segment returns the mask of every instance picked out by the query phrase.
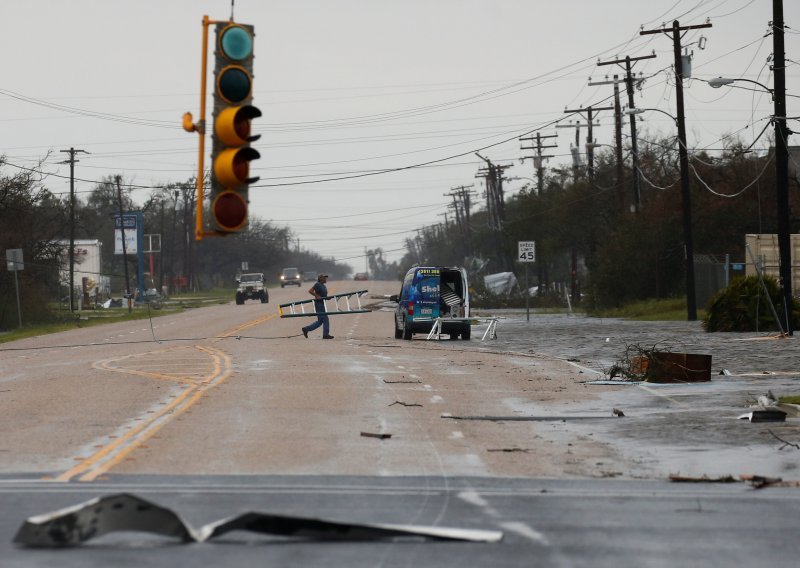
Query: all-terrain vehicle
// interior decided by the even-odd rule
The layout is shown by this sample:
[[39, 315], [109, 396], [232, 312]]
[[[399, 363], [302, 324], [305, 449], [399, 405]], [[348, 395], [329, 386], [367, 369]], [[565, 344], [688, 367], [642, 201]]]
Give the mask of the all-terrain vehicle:
[[263, 273], [249, 273], [240, 275], [237, 279], [238, 287], [236, 294], [236, 305], [243, 305], [247, 299], [258, 299], [263, 303], [268, 303], [269, 297]]

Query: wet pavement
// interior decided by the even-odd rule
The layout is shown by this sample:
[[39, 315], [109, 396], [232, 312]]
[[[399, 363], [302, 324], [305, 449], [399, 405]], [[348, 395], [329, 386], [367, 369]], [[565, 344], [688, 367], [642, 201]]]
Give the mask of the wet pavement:
[[534, 415], [609, 415], [614, 407], [623, 410], [625, 417], [618, 420], [567, 420], [545, 425], [555, 443], [563, 443], [577, 436], [590, 436], [613, 447], [621, 459], [612, 463], [598, 463], [597, 474], [601, 476], [664, 477], [674, 473], [688, 476], [758, 474], [800, 480], [800, 451], [784, 444], [777, 438], [800, 444], [800, 417], [777, 423], [752, 423], [737, 418], [751, 409], [758, 397], [772, 391], [775, 396], [800, 394], [800, 352], [796, 338], [777, 339], [774, 333], [706, 333], [699, 322], [644, 322], [607, 318], [590, 318], [580, 315], [532, 314], [529, 322], [524, 312], [496, 312], [491, 315], [499, 317], [496, 340], [482, 342], [481, 348], [564, 359], [575, 366], [575, 380], [585, 382], [606, 378], [613, 365], [621, 363], [638, 349], [712, 355], [712, 382], [684, 384], [651, 384], [589, 385], [591, 395], [585, 402], [562, 408], [528, 406], [525, 411]]

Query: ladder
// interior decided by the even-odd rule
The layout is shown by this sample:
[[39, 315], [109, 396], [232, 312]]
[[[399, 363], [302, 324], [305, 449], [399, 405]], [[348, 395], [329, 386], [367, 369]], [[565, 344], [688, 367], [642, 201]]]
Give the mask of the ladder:
[[[281, 304], [279, 306], [279, 314], [281, 318], [300, 317], [305, 317], [321, 315], [330, 315], [364, 313], [372, 311], [362, 307], [360, 298], [366, 294], [369, 290], [360, 290], [352, 292], [331, 295], [323, 298], [298, 301]], [[313, 302], [322, 301], [324, 306], [324, 311], [319, 312], [315, 311], [315, 306]], [[352, 298], [355, 302], [355, 308], [351, 303]], [[284, 313], [284, 308], [288, 308], [288, 313]], [[306, 306], [310, 307], [310, 311], [306, 311]], [[332, 301], [332, 306], [328, 304]]]

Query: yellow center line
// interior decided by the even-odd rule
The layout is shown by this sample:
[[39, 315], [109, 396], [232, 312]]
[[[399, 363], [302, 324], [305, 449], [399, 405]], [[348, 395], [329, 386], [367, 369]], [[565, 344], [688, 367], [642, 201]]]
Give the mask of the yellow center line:
[[[212, 371], [205, 376], [193, 380], [187, 377], [114, 366], [112, 364], [139, 357], [168, 353], [185, 347], [163, 349], [142, 354], [130, 355], [94, 362], [93, 368], [161, 380], [171, 381], [187, 385], [185, 390], [155, 415], [101, 448], [89, 457], [55, 478], [55, 481], [65, 482], [79, 476], [79, 481], [92, 481], [120, 463], [132, 452], [174, 419], [196, 404], [208, 390], [223, 383], [233, 374], [231, 356], [220, 349], [211, 346], [195, 345], [194, 348], [210, 356], [212, 363]], [[231, 335], [243, 329], [255, 326], [275, 318], [277, 314], [269, 314], [226, 332]], [[221, 334], [217, 339], [227, 337]]]

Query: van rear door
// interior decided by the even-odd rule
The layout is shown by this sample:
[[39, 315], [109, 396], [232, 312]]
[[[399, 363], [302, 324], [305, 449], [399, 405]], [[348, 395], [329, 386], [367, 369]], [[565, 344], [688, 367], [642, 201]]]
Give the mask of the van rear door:
[[409, 300], [414, 302], [413, 306], [413, 318], [434, 319], [440, 317], [440, 270], [437, 268], [419, 268], [415, 273], [409, 296]]

